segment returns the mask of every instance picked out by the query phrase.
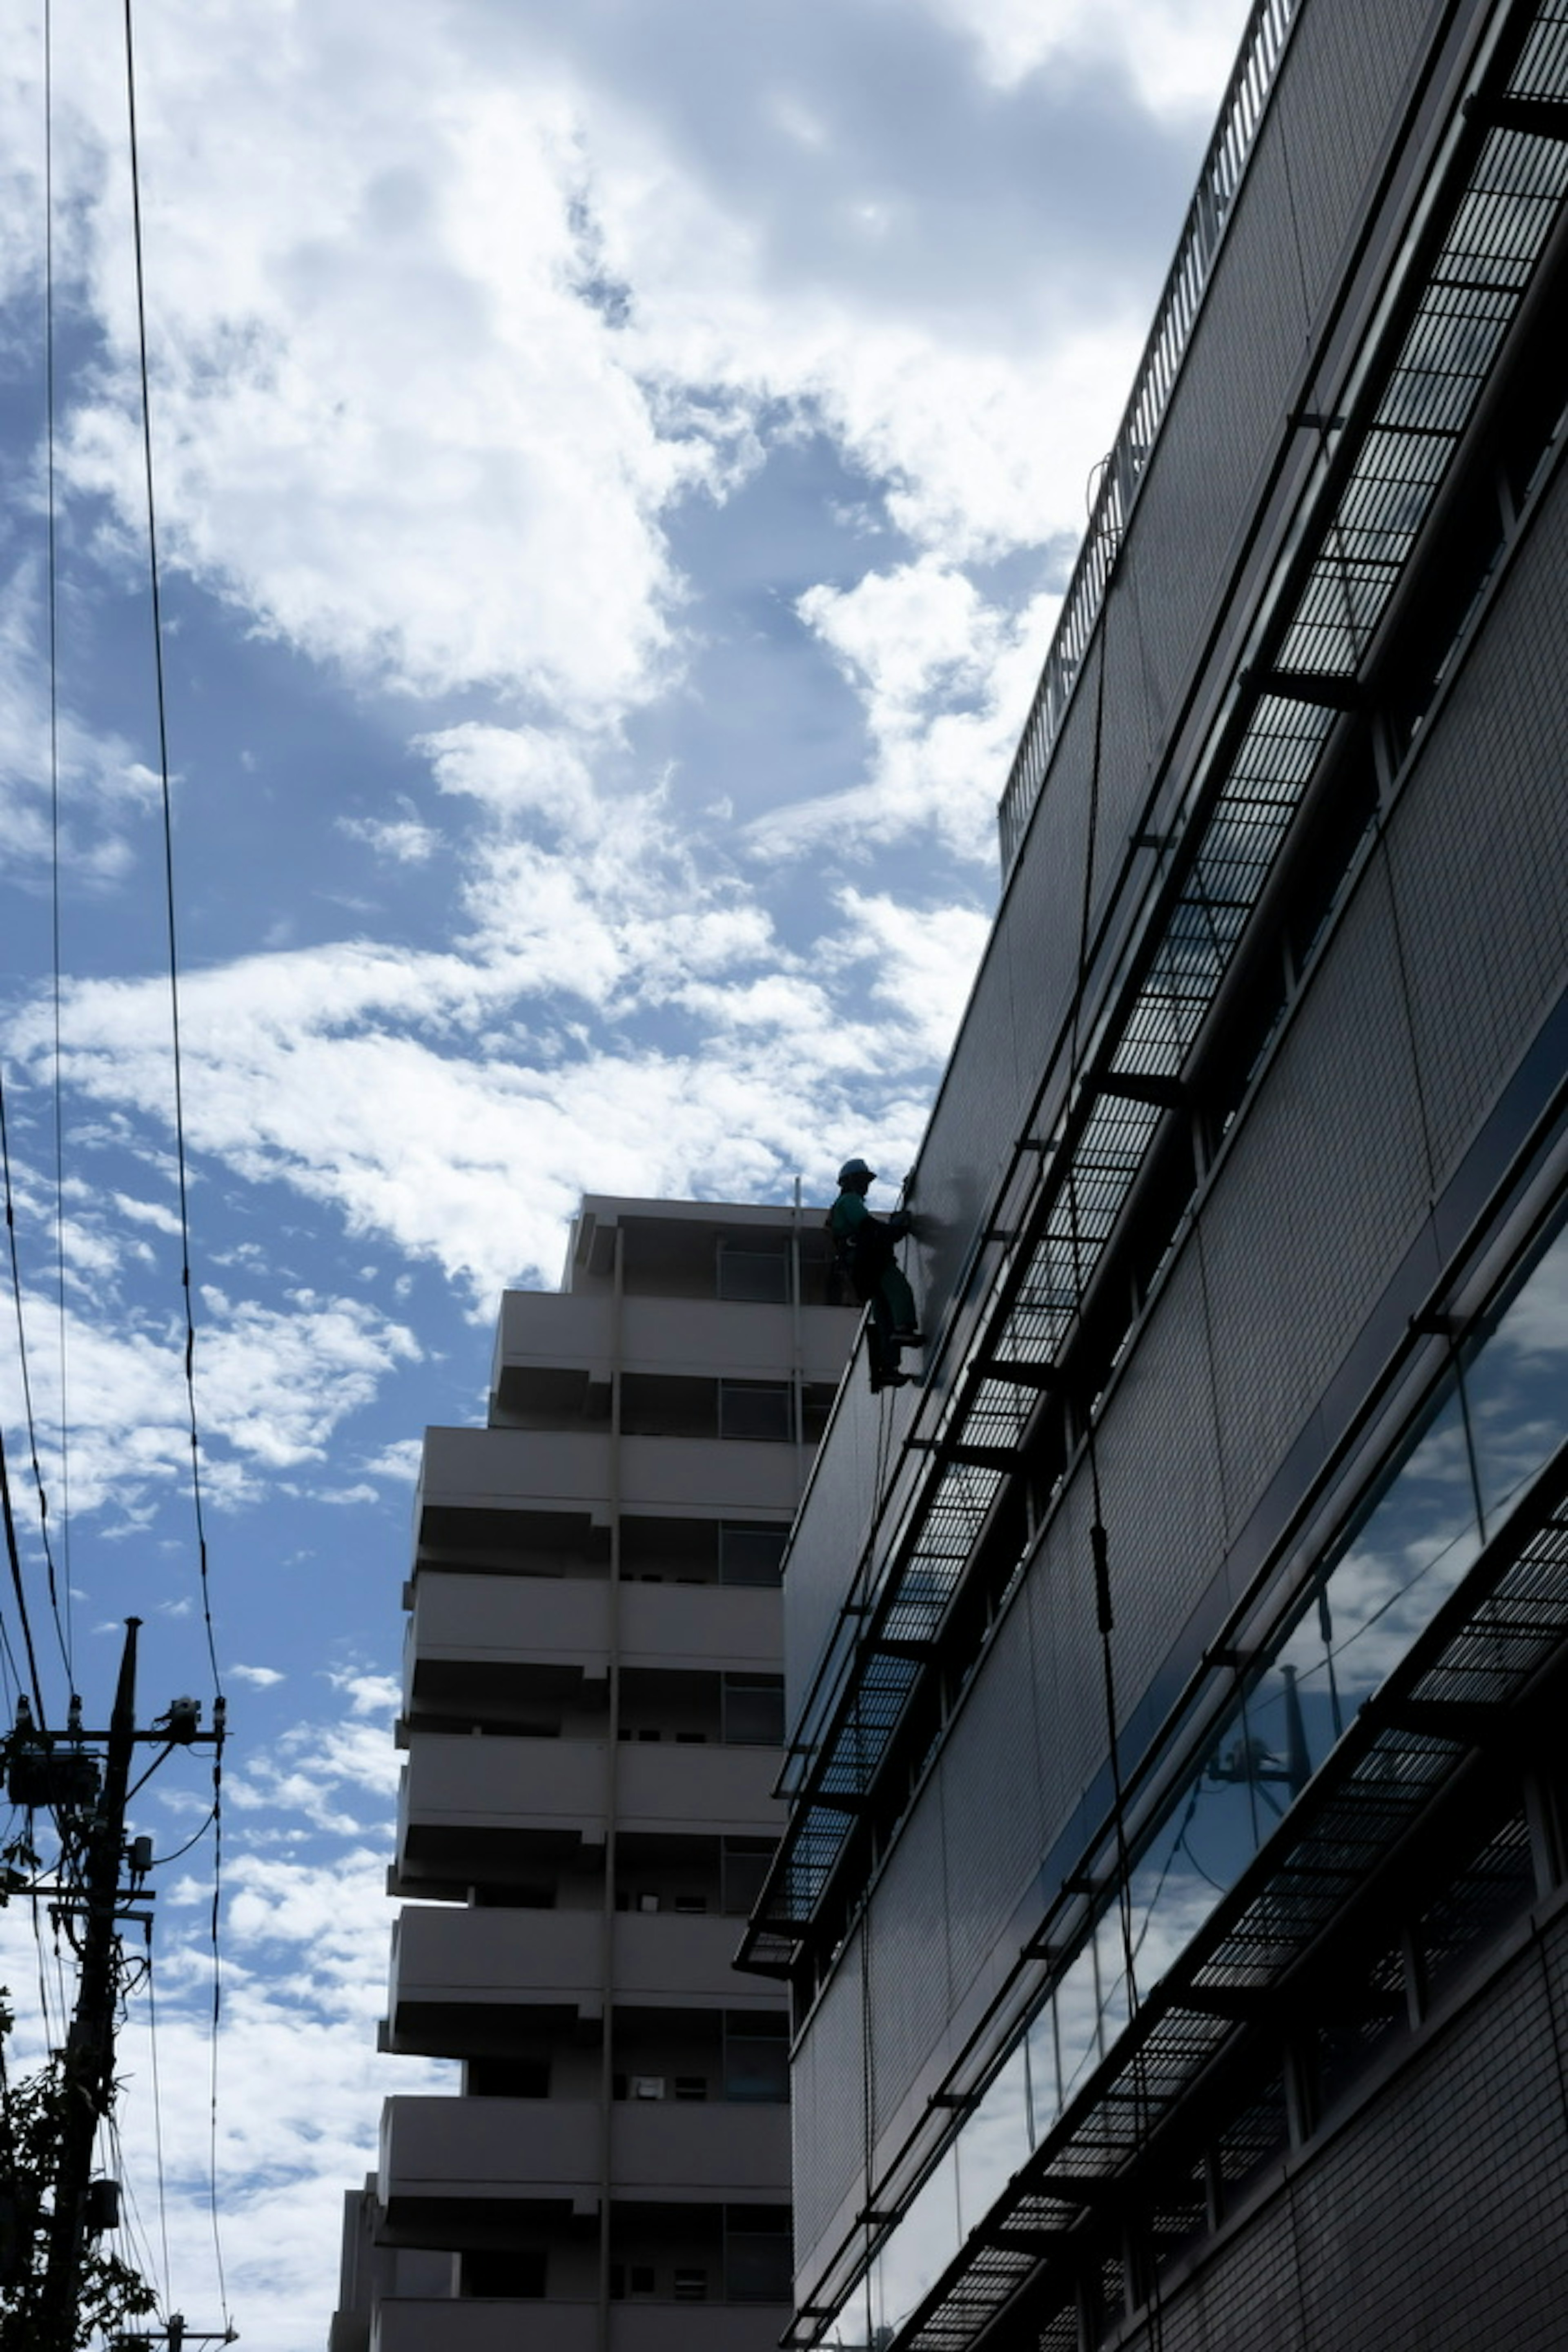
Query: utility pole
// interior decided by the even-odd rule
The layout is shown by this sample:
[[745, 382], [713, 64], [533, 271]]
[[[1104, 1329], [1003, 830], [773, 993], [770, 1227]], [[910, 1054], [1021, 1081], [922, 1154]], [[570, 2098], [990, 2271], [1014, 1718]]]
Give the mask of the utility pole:
[[[151, 1927], [151, 1913], [128, 1910], [153, 1856], [150, 1838], [127, 1848], [125, 1817], [132, 1762], [138, 1744], [221, 1747], [225, 1736], [224, 1702], [216, 1700], [212, 1731], [199, 1731], [200, 1704], [177, 1698], [152, 1730], [135, 1728], [136, 1654], [141, 1619], [129, 1617], [110, 1723], [107, 1733], [83, 1731], [78, 1700], [72, 1698], [64, 1746], [34, 1723], [26, 1700], [19, 1702], [16, 1730], [8, 1748], [8, 1790], [13, 1802], [90, 1814], [82, 1836], [83, 1865], [79, 1886], [59, 1886], [54, 1913], [79, 1920], [78, 1998], [61, 2061], [60, 2121], [44, 2274], [37, 2305], [37, 2352], [73, 2352], [78, 2334], [84, 2249], [89, 2231], [104, 2226], [102, 2196], [95, 2198], [91, 2173], [98, 2125], [112, 2107], [120, 1927], [134, 1918]], [[173, 2345], [233, 2338], [193, 2337], [177, 2314], [159, 2334]], [[89, 1744], [104, 1747], [101, 1790]], [[120, 1879], [129, 1854], [132, 1887], [122, 1891]], [[111, 2183], [100, 2182], [111, 2208], [118, 2201]]]
[[124, 1812], [135, 1735], [134, 1689], [139, 1619], [130, 1618], [107, 1742], [104, 1784], [89, 1835], [85, 1886], [85, 1920], [77, 2003], [62, 2061], [62, 2122], [46, 2273], [40, 2303], [41, 2352], [70, 2352], [74, 2341], [88, 2195], [97, 2127], [112, 2097], [116, 1938], [120, 1874], [124, 1850]]

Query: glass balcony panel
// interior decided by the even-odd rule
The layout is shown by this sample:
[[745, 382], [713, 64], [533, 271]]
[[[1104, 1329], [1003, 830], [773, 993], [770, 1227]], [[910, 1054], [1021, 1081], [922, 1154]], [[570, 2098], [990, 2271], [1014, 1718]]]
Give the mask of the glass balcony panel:
[[1484, 1517], [1489, 1536], [1525, 1486], [1568, 1433], [1568, 1231], [1555, 1239], [1481, 1342], [1465, 1370], [1465, 1384]]
[[960, 2133], [957, 2143], [960, 2230], [967, 2236], [989, 2212], [1003, 2187], [1027, 2158], [1031, 2147], [1027, 2071], [1024, 2043], [1020, 2041]]
[[1102, 2056], [1129, 2022], [1131, 2014], [1126, 1969], [1126, 1948], [1121, 1902], [1117, 1896], [1103, 1912], [1095, 1930], [1098, 1963], [1100, 2015], [1100, 2050]]
[[959, 2239], [956, 2150], [950, 2147], [908, 2209], [902, 2220], [886, 2242], [874, 2265], [874, 2309], [878, 2326], [896, 2335], [957, 2252]]
[[1133, 1874], [1132, 1893], [1135, 1972], [1141, 1996], [1159, 1981], [1204, 1922], [1224, 1888], [1199, 1863], [1187, 1843], [1205, 1792], [1205, 1772], [1200, 1769], [1184, 1789], [1145, 1849]]
[[[1425, 1432], [1331, 1570], [1317, 1608], [1310, 1609], [1278, 1657], [1298, 1667], [1297, 1690], [1304, 1704], [1328, 1698], [1331, 1717], [1336, 1702], [1346, 1721], [1364, 1698], [1380, 1686], [1473, 1563], [1480, 1542], [1467, 1439], [1457, 1385], [1447, 1381]], [[1283, 1733], [1283, 1690], [1275, 1694], [1280, 1713], [1268, 1720]]]
[[1100, 2006], [1097, 1958], [1091, 1937], [1059, 1979], [1055, 1994], [1063, 2105], [1068, 2105], [1094, 2069], [1100, 2055]]
[[1061, 2111], [1061, 2101], [1055, 2003], [1048, 1999], [1026, 2029], [1026, 2040], [1028, 2071], [1032, 2137], [1037, 2145], [1054, 2126]]

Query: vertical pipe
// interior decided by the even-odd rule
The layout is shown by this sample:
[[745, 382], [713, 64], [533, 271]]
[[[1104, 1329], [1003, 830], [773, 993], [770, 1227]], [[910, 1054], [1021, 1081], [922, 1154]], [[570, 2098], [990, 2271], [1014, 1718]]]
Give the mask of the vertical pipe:
[[610, 2293], [613, 2168], [616, 1894], [619, 1768], [622, 1541], [621, 1509], [622, 1368], [624, 1328], [624, 1228], [618, 1222], [615, 1227], [610, 1353], [611, 1399], [607, 1447], [609, 1536], [608, 1584], [606, 1617], [606, 1696], [604, 1850], [600, 1958], [601, 2012], [601, 2059], [599, 2094], [599, 2139], [598, 2352], [610, 2352], [611, 2301]]

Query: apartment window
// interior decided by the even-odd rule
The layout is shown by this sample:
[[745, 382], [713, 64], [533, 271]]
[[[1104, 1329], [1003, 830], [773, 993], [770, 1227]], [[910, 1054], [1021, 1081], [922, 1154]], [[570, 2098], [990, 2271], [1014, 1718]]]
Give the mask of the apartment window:
[[792, 2248], [790, 2210], [786, 2206], [728, 2206], [724, 2215], [724, 2295], [727, 2302], [789, 2305], [792, 2299]]
[[747, 1526], [721, 1523], [719, 1529], [720, 1580], [724, 1584], [775, 1588], [782, 1582], [783, 1559], [788, 1533], [787, 1528], [776, 1526]]
[[623, 2300], [629, 2294], [634, 2296], [652, 2296], [656, 2292], [656, 2273], [653, 2265], [612, 2263], [609, 2273], [609, 2288], [611, 2300]]
[[788, 2102], [788, 2022], [783, 2013], [724, 2012], [724, 2097], [730, 2102], [779, 2104]]
[[783, 1746], [784, 1697], [783, 1677], [725, 1673], [722, 1678], [722, 1739], [726, 1745]]
[[706, 2300], [708, 2292], [708, 2275], [705, 2269], [691, 2267], [677, 2267], [673, 2274], [673, 2293], [675, 2301], [694, 2302]]
[[543, 2299], [547, 2292], [547, 2257], [545, 2252], [508, 2250], [470, 2252], [462, 2257], [461, 2290], [464, 2296], [477, 2299], [525, 2300]]
[[550, 2095], [550, 2068], [547, 2061], [488, 2059], [469, 2061], [467, 2071], [467, 2092], [474, 2096], [542, 2099]]
[[744, 1303], [788, 1304], [790, 1294], [790, 1263], [787, 1248], [732, 1243], [726, 1240], [720, 1243], [718, 1256], [718, 1297], [722, 1300]]
[[733, 1917], [748, 1917], [756, 1905], [775, 1850], [773, 1841], [742, 1837], [725, 1837], [721, 1848], [722, 1906], [725, 1915]]
[[706, 2078], [700, 2075], [677, 2075], [674, 2079], [674, 2096], [676, 2101], [689, 2103], [706, 2102], [708, 2095], [708, 2085]]
[[787, 1442], [793, 1435], [792, 1393], [788, 1384], [722, 1381], [719, 1382], [719, 1423], [721, 1438]]

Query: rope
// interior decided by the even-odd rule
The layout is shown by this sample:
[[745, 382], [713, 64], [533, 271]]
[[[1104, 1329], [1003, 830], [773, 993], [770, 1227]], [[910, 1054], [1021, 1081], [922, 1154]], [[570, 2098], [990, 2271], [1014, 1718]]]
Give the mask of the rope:
[[[1131, 1859], [1126, 1832], [1124, 1781], [1121, 1769], [1112, 1640], [1115, 1623], [1093, 1403], [1087, 1404], [1083, 1417], [1093, 1512], [1090, 1546], [1112, 1796], [1117, 1903], [1129, 2020], [1136, 2021], [1140, 2006], [1131, 1887]], [[1080, 1068], [1082, 1015], [1088, 992], [1103, 752], [1105, 691], [1111, 592], [1116, 579], [1120, 544], [1109, 550], [1100, 624], [1089, 808], [1075, 984], [1069, 1027], [1068, 1099], [1071, 1102]], [[1069, 1162], [1066, 1186], [1076, 1313], [1080, 1330], [1086, 1291], [1076, 1166]], [[1134, 2146], [1140, 2152], [1149, 2144], [1151, 2106], [1145, 2052], [1141, 2042], [1133, 2056]], [[1163, 2320], [1156, 2247], [1151, 2221], [1147, 2233], [1151, 2347], [1163, 2345]]]

